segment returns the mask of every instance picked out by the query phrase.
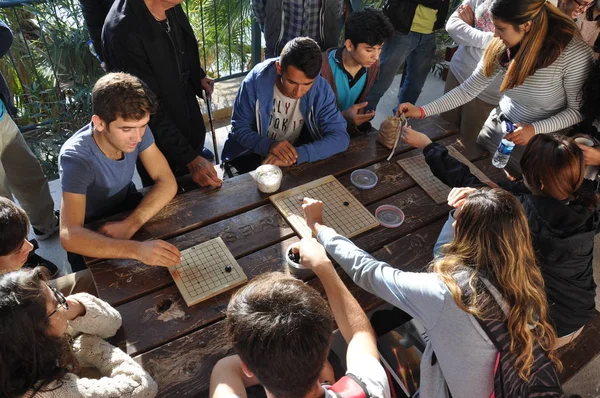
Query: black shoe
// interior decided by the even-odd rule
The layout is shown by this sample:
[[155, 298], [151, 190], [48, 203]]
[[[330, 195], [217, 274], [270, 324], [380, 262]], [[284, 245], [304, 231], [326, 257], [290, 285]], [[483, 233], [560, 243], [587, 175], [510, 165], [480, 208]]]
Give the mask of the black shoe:
[[201, 154], [202, 157], [210, 161], [214, 160], [215, 156], [214, 155], [209, 149], [205, 148], [203, 148]]
[[36, 239], [41, 241], [45, 240], [49, 238], [57, 232], [59, 228], [60, 218], [60, 211], [55, 209], [54, 213], [55, 217], [54, 222], [50, 230], [48, 231], [41, 231], [33, 227], [33, 231], [36, 238]]
[[31, 252], [26, 263], [24, 267], [30, 268], [34, 268], [38, 266], [43, 266], [49, 270], [51, 277], [58, 273], [58, 268], [55, 264], [48, 260], [32, 252]]

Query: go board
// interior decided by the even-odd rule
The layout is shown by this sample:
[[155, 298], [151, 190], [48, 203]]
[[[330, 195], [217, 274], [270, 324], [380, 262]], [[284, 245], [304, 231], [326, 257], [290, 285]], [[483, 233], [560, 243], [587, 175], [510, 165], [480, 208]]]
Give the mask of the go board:
[[[421, 153], [420, 155], [404, 159], [397, 160], [397, 162], [437, 204], [447, 203], [447, 198], [452, 188], [450, 188], [434, 176], [424, 157]], [[487, 176], [467, 159], [457, 150], [453, 146], [449, 146], [448, 151], [450, 155], [470, 168], [471, 173], [483, 182], [491, 180]]]
[[349, 238], [376, 227], [380, 225], [379, 220], [366, 209], [335, 177], [330, 175], [269, 197], [274, 205], [301, 238], [310, 238], [312, 233], [305, 220], [302, 208], [302, 201], [304, 197], [320, 200], [324, 202], [323, 220], [326, 225], [334, 229], [340, 234]]
[[170, 273], [189, 308], [200, 302], [247, 282], [247, 277], [220, 237], [218, 237], [189, 248], [181, 252], [181, 264], [174, 267], [169, 267]]

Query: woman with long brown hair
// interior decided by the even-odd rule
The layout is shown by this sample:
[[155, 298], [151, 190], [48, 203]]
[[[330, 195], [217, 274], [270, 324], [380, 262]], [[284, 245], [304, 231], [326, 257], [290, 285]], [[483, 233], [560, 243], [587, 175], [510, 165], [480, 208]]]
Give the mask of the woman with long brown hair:
[[[600, 211], [598, 195], [593, 191], [582, 188], [585, 172], [585, 164], [583, 152], [572, 139], [556, 134], [536, 135], [526, 146], [521, 162], [524, 181], [501, 183], [501, 187], [514, 195], [524, 208], [539, 266], [544, 280], [549, 303], [549, 316], [558, 336], [555, 349], [572, 341], [581, 333], [585, 324], [596, 316], [595, 307], [596, 286], [593, 276], [593, 265], [594, 238], [600, 227]], [[455, 187], [449, 195], [448, 204], [457, 207], [461, 205], [463, 199], [474, 191], [485, 184], [472, 174], [467, 166], [450, 156], [446, 148], [433, 142], [425, 135], [407, 127], [403, 134], [404, 141], [411, 146], [421, 148], [434, 175], [450, 187]], [[442, 244], [452, 240], [453, 232], [450, 225], [453, 221], [451, 215], [440, 235], [434, 251], [439, 252]]]
[[517, 359], [518, 374], [524, 379], [529, 379], [533, 361], [533, 347], [539, 344], [554, 359], [552, 348], [556, 337], [554, 330], [547, 319], [547, 303], [542, 276], [536, 266], [527, 219], [518, 201], [508, 192], [498, 189], [492, 189], [473, 193], [456, 213], [456, 239], [447, 246], [444, 257], [433, 260], [430, 273], [417, 273], [403, 272], [375, 259], [348, 240], [323, 224], [322, 216], [323, 202], [304, 198], [304, 208], [307, 222], [329, 254], [352, 278], [358, 285], [406, 312], [420, 323], [427, 332], [428, 340], [421, 362], [420, 385], [420, 398], [447, 397], [449, 392], [453, 397], [470, 398], [489, 397], [494, 390], [494, 367], [497, 351], [474, 317], [505, 320], [512, 343], [511, 350]]
[[515, 176], [521, 173], [519, 162], [525, 146], [534, 135], [560, 131], [582, 121], [580, 90], [593, 64], [592, 50], [580, 37], [579, 30], [572, 19], [546, 0], [494, 0], [490, 8], [495, 29], [496, 38], [489, 44], [480, 63], [469, 79], [439, 99], [419, 108], [407, 103], [399, 105], [399, 110], [407, 116], [418, 118], [441, 113], [455, 108], [471, 100], [483, 90], [500, 74], [504, 77], [500, 89], [503, 94], [498, 107], [491, 112], [477, 139], [477, 143], [491, 151], [495, 151], [504, 134], [501, 125], [502, 121], [507, 120], [517, 125], [515, 131], [505, 137], [516, 144], [506, 169]]

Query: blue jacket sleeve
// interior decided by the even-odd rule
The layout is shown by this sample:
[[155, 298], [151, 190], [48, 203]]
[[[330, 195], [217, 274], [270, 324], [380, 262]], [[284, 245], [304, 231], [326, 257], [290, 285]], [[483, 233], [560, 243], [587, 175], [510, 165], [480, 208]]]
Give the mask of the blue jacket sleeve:
[[326, 80], [319, 76], [318, 87], [319, 89], [314, 106], [316, 127], [321, 131], [322, 139], [297, 147], [298, 158], [297, 163], [313, 162], [327, 158], [344, 151], [348, 148], [350, 142], [350, 138], [347, 132], [347, 122], [339, 110], [337, 105], [337, 101], [335, 95]]
[[274, 141], [267, 137], [260, 134], [257, 124], [257, 111], [256, 107], [257, 99], [257, 92], [255, 88], [255, 73], [251, 71], [242, 83], [239, 89], [234, 103], [231, 122], [232, 127], [228, 137], [234, 140], [244, 147], [249, 149], [263, 156], [267, 156], [271, 145]]
[[486, 186], [478, 178], [471, 173], [469, 167], [449, 155], [447, 148], [437, 143], [431, 143], [423, 149], [423, 153], [428, 164], [433, 174], [441, 181], [450, 187], [475, 187]]

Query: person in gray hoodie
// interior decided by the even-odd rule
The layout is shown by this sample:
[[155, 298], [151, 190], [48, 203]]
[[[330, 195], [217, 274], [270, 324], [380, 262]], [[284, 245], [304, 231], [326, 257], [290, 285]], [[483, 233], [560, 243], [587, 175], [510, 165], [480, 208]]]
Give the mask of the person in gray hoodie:
[[[406, 312], [423, 325], [427, 334], [427, 344], [421, 360], [420, 398], [444, 397], [478, 398], [489, 397], [494, 390], [494, 368], [497, 350], [475, 318], [507, 319], [509, 332], [514, 341], [514, 354], [520, 359], [519, 374], [523, 378], [532, 367], [528, 360], [533, 360], [533, 347], [537, 342], [543, 347], [552, 347], [557, 336], [547, 318], [548, 309], [541, 273], [536, 266], [527, 219], [517, 199], [508, 192], [498, 189], [474, 192], [455, 213], [455, 239], [444, 248], [444, 255], [433, 262], [429, 273], [404, 272], [376, 259], [324, 224], [322, 220], [323, 202], [305, 198], [303, 206], [307, 222], [328, 253], [359, 286]], [[548, 352], [549, 357], [554, 360], [554, 352]]]

